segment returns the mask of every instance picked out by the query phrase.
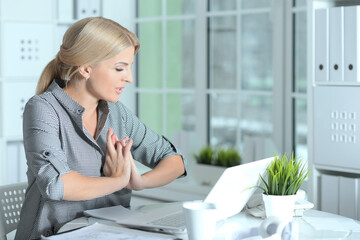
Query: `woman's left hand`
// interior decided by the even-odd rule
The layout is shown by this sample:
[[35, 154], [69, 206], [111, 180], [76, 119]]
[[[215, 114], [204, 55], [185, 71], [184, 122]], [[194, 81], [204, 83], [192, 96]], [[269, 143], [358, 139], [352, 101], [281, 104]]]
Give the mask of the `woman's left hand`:
[[[131, 159], [131, 170], [129, 182], [127, 186], [128, 189], [135, 190], [142, 190], [145, 188], [144, 184], [143, 179], [137, 168], [135, 164], [134, 159]], [[120, 145], [121, 144], [123, 148], [124, 146], [125, 148], [126, 144], [127, 139], [124, 139], [120, 141]], [[114, 139], [114, 143], [117, 140], [119, 139]]]
[[[142, 190], [146, 188], [150, 188], [159, 187], [167, 184], [174, 180], [178, 177], [185, 173], [185, 168], [184, 163], [181, 156], [177, 155], [174, 155], [161, 160], [158, 164], [157, 164], [155, 168], [141, 175], [138, 170], [135, 164], [134, 159], [131, 159], [130, 163], [131, 167], [130, 174], [130, 178], [128, 183], [127, 188], [133, 190]], [[122, 147], [126, 146], [126, 139], [122, 139], [120, 143]]]
[[129, 183], [126, 187], [132, 190], [142, 190], [145, 188], [143, 178], [140, 174], [135, 164], [134, 160], [132, 160], [131, 163], [131, 173]]

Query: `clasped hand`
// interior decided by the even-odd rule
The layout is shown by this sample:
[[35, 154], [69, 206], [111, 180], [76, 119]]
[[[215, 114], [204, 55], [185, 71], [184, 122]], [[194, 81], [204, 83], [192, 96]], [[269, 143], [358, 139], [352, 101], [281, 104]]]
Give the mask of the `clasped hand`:
[[140, 190], [145, 188], [143, 183], [142, 176], [140, 175], [136, 166], [130, 150], [133, 143], [133, 141], [127, 137], [121, 140], [120, 141], [115, 133], [114, 133], [112, 128], [109, 128], [107, 135], [106, 154], [104, 167], [103, 169], [105, 176], [110, 177], [119, 177], [124, 178], [127, 183], [128, 181], [127, 188], [134, 190]]

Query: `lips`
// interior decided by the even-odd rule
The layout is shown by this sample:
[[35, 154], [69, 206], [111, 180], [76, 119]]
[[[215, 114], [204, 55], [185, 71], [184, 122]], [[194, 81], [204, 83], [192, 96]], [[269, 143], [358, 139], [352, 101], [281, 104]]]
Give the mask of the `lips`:
[[117, 94], [121, 94], [123, 90], [123, 88], [116, 88], [115, 90]]

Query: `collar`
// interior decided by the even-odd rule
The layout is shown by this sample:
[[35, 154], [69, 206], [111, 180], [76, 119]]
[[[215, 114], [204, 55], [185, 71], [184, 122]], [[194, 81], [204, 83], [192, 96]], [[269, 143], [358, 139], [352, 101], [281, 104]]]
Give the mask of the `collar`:
[[[82, 115], [85, 110], [85, 108], [78, 103], [69, 96], [62, 88], [65, 87], [65, 81], [60, 79], [54, 79], [48, 88], [47, 91], [51, 92], [58, 101], [66, 108], [69, 113], [69, 114], [73, 115], [82, 116]], [[105, 100], [100, 100], [98, 106], [99, 113], [105, 114], [109, 114], [109, 109], [108, 104]]]

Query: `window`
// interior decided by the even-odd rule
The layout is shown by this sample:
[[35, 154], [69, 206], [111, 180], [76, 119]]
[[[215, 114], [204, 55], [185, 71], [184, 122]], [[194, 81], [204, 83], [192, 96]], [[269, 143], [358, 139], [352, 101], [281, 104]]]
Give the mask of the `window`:
[[305, 0], [293, 0], [291, 8], [292, 26], [292, 32], [291, 32], [293, 49], [291, 58], [292, 60], [292, 77], [291, 98], [292, 106], [291, 113], [293, 123], [292, 143], [292, 149], [294, 149], [297, 155], [307, 160], [307, 87], [307, 22], [307, 9]]
[[[201, 141], [195, 142], [201, 147], [207, 144], [224, 147], [237, 147], [250, 161], [255, 158], [268, 156], [280, 151], [295, 151], [306, 157], [306, 4], [306, 0], [280, 1], [260, 0], [175, 0], [138, 0], [136, 21], [137, 33], [142, 45], [136, 61], [137, 97], [137, 112], [142, 121], [154, 130], [170, 138], [178, 131], [196, 132]], [[287, 16], [291, 16], [291, 26], [286, 25]]]
[[210, 110], [209, 115], [209, 143], [214, 146], [220, 146], [237, 147], [244, 151], [244, 145], [247, 139], [253, 140], [259, 137], [270, 138], [274, 130], [273, 125], [274, 121], [272, 112], [274, 107], [273, 91], [274, 85], [272, 58], [273, 54], [272, 31], [272, 24], [270, 20], [270, 1], [217, 1], [213, 0], [209, 2], [208, 21], [208, 54], [209, 58], [208, 75], [208, 102]]
[[155, 131], [170, 138], [172, 137], [173, 131], [193, 131], [195, 126], [194, 89], [195, 82], [194, 73], [194, 22], [193, 1], [189, 0], [166, 1], [164, 0], [139, 0], [137, 3], [137, 16], [136, 20], [137, 28], [137, 34], [141, 42], [141, 50], [137, 57], [137, 98], [138, 102], [137, 112], [142, 121]]

